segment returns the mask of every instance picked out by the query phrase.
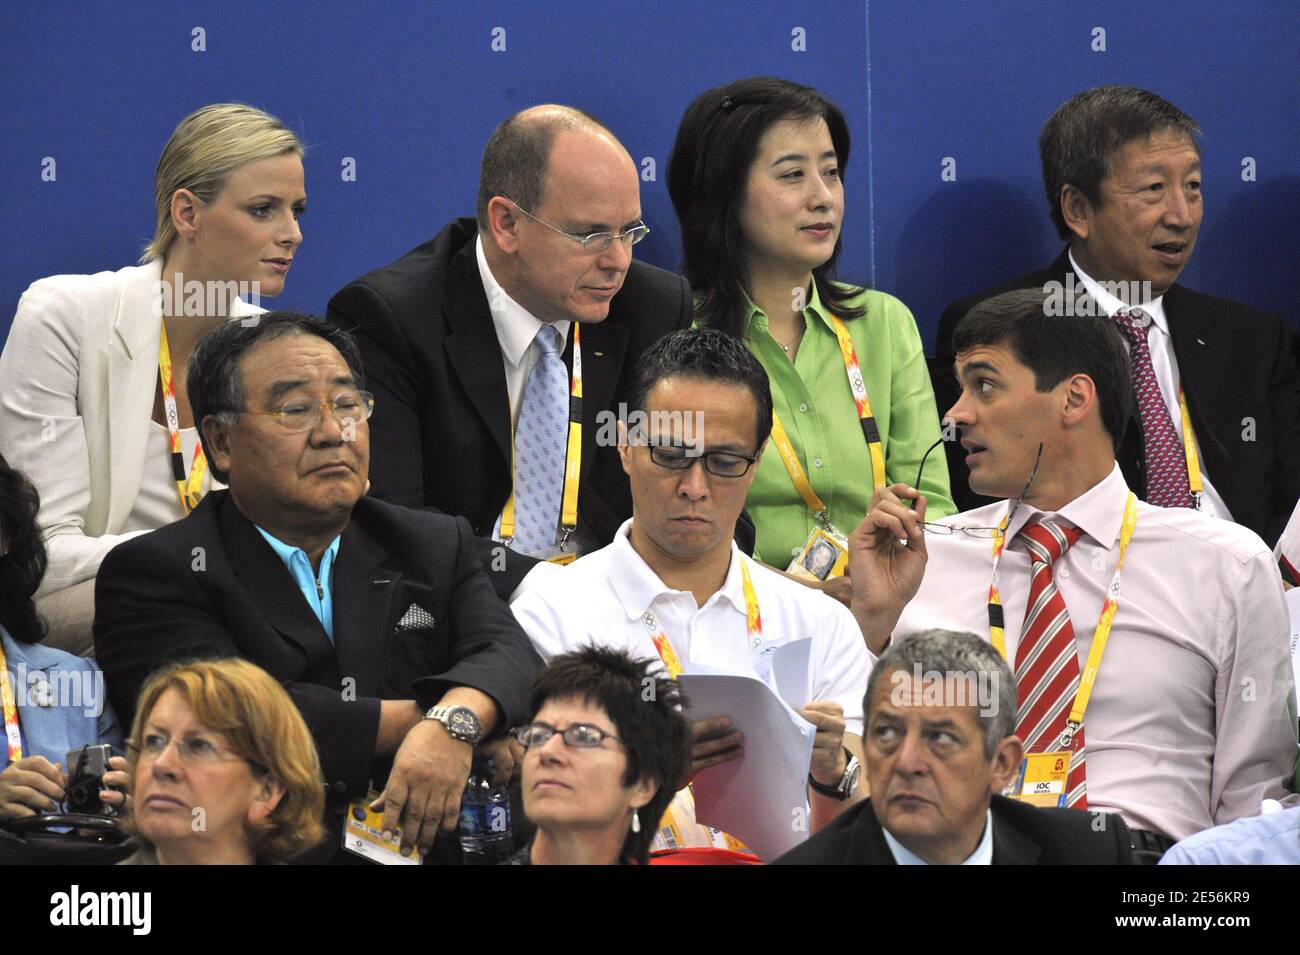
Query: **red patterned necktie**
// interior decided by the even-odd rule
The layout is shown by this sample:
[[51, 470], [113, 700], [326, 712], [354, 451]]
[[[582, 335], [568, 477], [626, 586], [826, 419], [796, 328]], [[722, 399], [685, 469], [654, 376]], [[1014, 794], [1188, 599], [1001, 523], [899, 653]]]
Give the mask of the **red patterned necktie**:
[[[1067, 608], [1053, 581], [1053, 563], [1083, 535], [1079, 529], [1062, 527], [1048, 520], [1025, 527], [1019, 534], [1031, 556], [1031, 586], [1015, 662], [1018, 719], [1016, 733], [1021, 738], [1026, 753], [1056, 752], [1078, 689], [1080, 675], [1075, 637]], [[1082, 726], [1075, 735], [1066, 792], [1066, 807], [1086, 809], [1084, 736]]]
[[1113, 317], [1117, 325], [1129, 340], [1133, 382], [1141, 420], [1146, 474], [1145, 502], [1162, 507], [1194, 507], [1187, 470], [1186, 457], [1152, 365], [1148, 337], [1152, 319], [1139, 308], [1118, 311]]

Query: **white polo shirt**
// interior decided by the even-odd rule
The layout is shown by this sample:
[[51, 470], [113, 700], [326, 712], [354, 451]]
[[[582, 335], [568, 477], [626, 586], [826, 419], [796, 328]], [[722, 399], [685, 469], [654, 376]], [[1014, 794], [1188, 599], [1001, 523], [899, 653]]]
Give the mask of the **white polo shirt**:
[[[862, 702], [871, 665], [864, 639], [850, 611], [832, 598], [785, 578], [743, 556], [733, 541], [730, 567], [722, 588], [699, 607], [692, 593], [668, 588], [635, 551], [628, 540], [631, 519], [621, 526], [612, 543], [552, 572], [531, 576], [512, 602], [512, 611], [544, 660], [592, 644], [625, 650], [636, 658], [660, 659], [643, 616], [651, 611], [680, 659], [739, 674], [758, 675], [753, 661], [766, 650], [806, 637], [812, 640], [809, 678], [810, 702], [833, 700], [843, 707], [847, 732], [861, 737], [864, 728]], [[749, 645], [740, 561], [747, 560], [761, 615], [763, 644], [753, 650]]]

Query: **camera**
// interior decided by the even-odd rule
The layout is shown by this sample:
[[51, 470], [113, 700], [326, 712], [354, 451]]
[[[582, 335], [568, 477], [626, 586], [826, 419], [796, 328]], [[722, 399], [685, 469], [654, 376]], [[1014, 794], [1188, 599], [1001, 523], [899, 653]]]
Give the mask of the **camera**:
[[65, 805], [68, 812], [91, 815], [114, 816], [118, 813], [115, 807], [103, 804], [98, 793], [104, 789], [103, 776], [109, 770], [108, 761], [112, 753], [111, 745], [103, 744], [91, 744], [68, 753], [69, 780], [66, 788]]

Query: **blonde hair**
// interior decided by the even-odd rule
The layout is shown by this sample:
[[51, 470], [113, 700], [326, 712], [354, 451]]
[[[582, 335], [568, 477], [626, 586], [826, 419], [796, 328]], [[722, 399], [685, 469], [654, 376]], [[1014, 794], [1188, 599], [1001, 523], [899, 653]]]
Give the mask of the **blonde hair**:
[[[320, 841], [325, 797], [322, 773], [314, 741], [298, 709], [282, 686], [261, 668], [243, 659], [228, 659], [171, 664], [149, 678], [139, 696], [129, 740], [133, 753], [139, 753], [144, 727], [160, 696], [172, 689], [188, 703], [196, 718], [211, 730], [223, 734], [233, 752], [283, 783], [286, 792], [269, 816], [249, 829], [250, 846], [260, 861], [288, 861]], [[138, 758], [134, 758], [131, 767], [131, 788], [134, 792]], [[127, 820], [127, 828], [141, 838], [134, 820]]]
[[254, 107], [238, 103], [221, 103], [205, 106], [191, 113], [179, 123], [166, 143], [155, 172], [156, 230], [153, 240], [147, 245], [140, 260], [142, 264], [166, 255], [177, 234], [171, 215], [172, 199], [177, 190], [186, 189], [207, 204], [217, 196], [231, 172], [248, 163], [292, 153], [302, 157], [304, 149], [297, 135], [276, 118]]

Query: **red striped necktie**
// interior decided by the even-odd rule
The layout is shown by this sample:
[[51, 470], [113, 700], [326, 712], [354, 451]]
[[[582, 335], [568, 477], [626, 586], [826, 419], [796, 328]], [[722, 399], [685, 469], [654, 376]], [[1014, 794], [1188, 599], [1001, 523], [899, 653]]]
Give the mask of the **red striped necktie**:
[[[1017, 735], [1021, 738], [1026, 753], [1057, 751], [1079, 686], [1080, 674], [1075, 638], [1067, 607], [1053, 580], [1053, 563], [1083, 535], [1079, 529], [1060, 526], [1049, 520], [1027, 526], [1019, 533], [1031, 557], [1031, 586], [1015, 663], [1017, 686]], [[1086, 809], [1084, 734], [1081, 727], [1075, 736], [1066, 793], [1066, 807]]]

